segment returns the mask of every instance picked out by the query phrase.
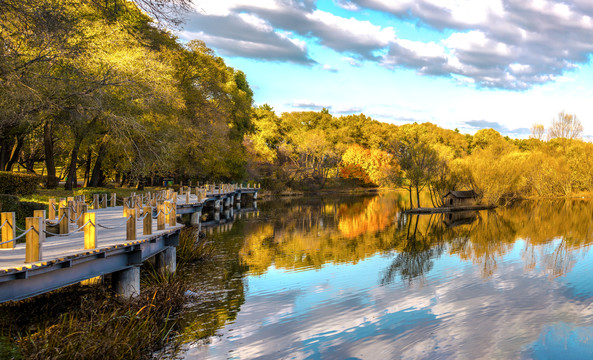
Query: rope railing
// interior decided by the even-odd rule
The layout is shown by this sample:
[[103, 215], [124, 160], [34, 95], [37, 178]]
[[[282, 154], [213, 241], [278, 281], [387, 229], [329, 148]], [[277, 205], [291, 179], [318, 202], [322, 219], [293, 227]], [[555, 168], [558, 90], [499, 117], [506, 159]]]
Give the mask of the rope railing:
[[157, 219], [160, 214], [164, 214], [165, 213], [161, 210], [159, 210], [156, 215], [153, 215], [152, 217], [153, 219]]
[[53, 226], [57, 225], [62, 222], [62, 221], [66, 216], [65, 212], [60, 219], [55, 222], [51, 222], [50, 220], [46, 220], [46, 224]]
[[115, 229], [122, 226], [123, 225], [128, 221], [128, 219], [132, 217], [131, 215], [127, 217], [126, 217], [122, 223], [118, 223], [116, 226], [112, 227], [110, 227], [97, 223], [96, 226], [106, 229], [111, 230]]
[[174, 210], [173, 207], [169, 207], [169, 211], [168, 212], [164, 212], [164, 213], [166, 216], [170, 215], [173, 211]]
[[143, 216], [139, 216], [137, 219], [137, 221], [142, 221], [148, 216], [148, 212], [146, 212], [141, 215]]
[[78, 232], [83, 230], [88, 224], [93, 224], [92, 221], [89, 220], [77, 229], [70, 232], [66, 234], [58, 234], [50, 232], [46, 230], [43, 231], [45, 234], [53, 236], [63, 237], [67, 237], [72, 235]]
[[[5, 220], [2, 224], [1, 226], [0, 224], [0, 231], [8, 222], [8, 220]], [[1, 246], [1, 242], [0, 244]]]
[[[12, 239], [7, 241], [7, 242], [11, 242], [11, 241], [15, 242], [26, 235], [27, 234], [32, 230], [35, 228], [32, 225], [31, 227], [18, 236]], [[0, 245], [2, 244], [4, 243], [0, 243]]]
[[[80, 211], [80, 213], [75, 217], [77, 218], [74, 218], [72, 222], [77, 222], [80, 218], [80, 217], [84, 215], [85, 212], [84, 211]], [[76, 213], [75, 211], [74, 213]]]

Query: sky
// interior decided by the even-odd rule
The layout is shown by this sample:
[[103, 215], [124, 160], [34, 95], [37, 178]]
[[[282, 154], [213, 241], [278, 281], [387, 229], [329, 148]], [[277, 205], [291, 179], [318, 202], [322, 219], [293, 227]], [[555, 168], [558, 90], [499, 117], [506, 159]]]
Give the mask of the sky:
[[532, 124], [543, 124], [547, 129], [561, 111], [577, 115], [583, 125], [586, 138], [593, 135], [593, 68], [591, 61], [593, 50], [593, 0], [552, 1], [548, 0], [195, 0], [195, 12], [186, 14], [186, 21], [177, 34], [182, 41], [201, 39], [231, 66], [244, 72], [253, 91], [256, 105], [270, 104], [277, 113], [327, 109], [336, 116], [362, 113], [375, 119], [399, 125], [412, 122], [428, 122], [470, 134], [482, 128], [492, 128], [505, 135], [517, 138], [528, 138]]

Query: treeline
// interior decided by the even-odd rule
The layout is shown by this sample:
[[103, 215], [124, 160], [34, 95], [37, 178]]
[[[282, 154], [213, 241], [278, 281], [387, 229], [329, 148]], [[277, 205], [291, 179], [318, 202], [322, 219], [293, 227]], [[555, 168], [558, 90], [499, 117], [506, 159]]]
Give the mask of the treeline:
[[243, 73], [228, 66], [199, 40], [182, 44], [170, 33], [159, 27], [132, 2], [123, 0], [97, 1], [71, 0], [7, 0], [0, 3], [0, 171], [13, 171], [17, 165], [32, 173], [44, 174], [49, 188], [56, 187], [59, 180], [65, 180], [67, 190], [81, 181], [86, 186], [100, 186], [107, 179], [133, 184], [142, 179], [169, 176], [224, 180], [244, 178], [246, 158], [241, 142], [250, 120], [253, 94]]
[[[362, 114], [336, 117], [325, 111], [276, 114], [268, 104], [253, 108], [253, 95], [244, 73], [230, 67], [201, 41], [182, 43], [131, 2], [123, 0], [5, 0], [0, 2], [0, 156], [0, 171], [14, 171], [17, 167], [46, 177], [46, 186], [54, 189], [62, 179], [67, 190], [79, 185], [96, 187], [109, 182], [132, 185], [144, 182], [159, 183], [164, 176], [177, 180], [218, 181], [256, 180], [272, 191], [289, 188], [314, 190], [330, 186], [393, 186], [408, 189], [412, 206], [428, 205], [419, 194], [429, 193], [432, 205], [439, 206], [442, 198], [449, 190], [475, 189], [487, 205], [522, 196], [563, 196], [593, 190], [593, 172], [592, 145], [576, 139], [583, 129], [575, 116], [562, 113], [552, 124], [545, 142], [543, 125], [534, 125], [532, 139], [512, 140], [491, 129], [481, 130], [473, 135], [465, 135], [429, 123], [398, 126], [377, 121]], [[148, 0], [140, 4], [157, 4]]]
[[245, 136], [245, 146], [249, 154], [251, 175], [261, 178], [268, 187], [280, 186], [299, 187], [323, 187], [329, 179], [351, 180], [357, 185], [402, 187], [409, 191], [412, 206], [422, 206], [420, 194], [424, 191], [430, 195], [431, 206], [442, 206], [442, 198], [448, 191], [474, 189], [486, 204], [495, 204], [527, 196], [563, 196], [593, 191], [593, 144], [575, 138], [555, 137], [557, 133], [578, 137], [582, 129], [575, 116], [562, 113], [552, 122], [552, 129], [581, 129], [577, 131], [550, 132], [547, 141], [533, 137], [526, 139], [510, 139], [491, 129], [478, 130], [474, 135], [463, 134], [428, 123], [397, 126], [376, 121], [362, 114], [334, 117], [326, 110], [319, 112], [294, 112], [277, 115], [268, 105], [256, 109], [252, 122], [254, 130]]

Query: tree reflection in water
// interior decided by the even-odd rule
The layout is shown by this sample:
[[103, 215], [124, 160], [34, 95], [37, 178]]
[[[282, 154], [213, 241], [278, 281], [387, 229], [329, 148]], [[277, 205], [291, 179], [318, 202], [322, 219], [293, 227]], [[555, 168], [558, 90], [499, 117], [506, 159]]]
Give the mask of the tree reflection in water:
[[591, 201], [527, 201], [512, 207], [488, 211], [408, 216], [401, 211], [407, 202], [406, 194], [393, 192], [370, 197], [330, 198], [301, 199], [266, 205], [271, 214], [263, 221], [250, 226], [240, 252], [241, 259], [253, 274], [262, 274], [272, 265], [278, 268], [294, 270], [320, 267], [327, 263], [355, 263], [377, 253], [394, 254], [394, 262], [380, 281], [384, 285], [394, 281], [398, 274], [410, 285], [416, 280], [422, 284], [422, 277], [432, 269], [431, 260], [445, 252], [480, 266], [483, 277], [488, 278], [495, 272], [501, 259], [513, 249], [517, 240], [525, 240], [525, 247], [522, 251], [526, 268], [540, 268], [553, 277], [562, 276], [574, 263], [575, 250], [588, 246], [593, 236], [593, 224], [590, 215], [593, 209]]
[[526, 269], [558, 277], [570, 271], [581, 254], [586, 252], [593, 238], [593, 202], [584, 200], [526, 201], [507, 208], [469, 213], [461, 213], [450, 216], [442, 214], [406, 216], [402, 210], [408, 202], [405, 193], [387, 192], [375, 196], [308, 198], [260, 203], [260, 218], [237, 222], [230, 233], [215, 235], [219, 252], [212, 264], [196, 267], [194, 278], [197, 289], [208, 283], [212, 291], [221, 295], [208, 303], [196, 301], [194, 315], [185, 319], [191, 338], [196, 339], [207, 335], [234, 318], [244, 300], [245, 285], [242, 280], [245, 276], [265, 274], [271, 266], [287, 271], [319, 269], [328, 264], [356, 263], [377, 254], [394, 257], [392, 263], [379, 274], [379, 285], [387, 285], [400, 281], [409, 286], [422, 286], [434, 268], [435, 260], [445, 253], [477, 265], [484, 279], [492, 277], [506, 255], [519, 250]]

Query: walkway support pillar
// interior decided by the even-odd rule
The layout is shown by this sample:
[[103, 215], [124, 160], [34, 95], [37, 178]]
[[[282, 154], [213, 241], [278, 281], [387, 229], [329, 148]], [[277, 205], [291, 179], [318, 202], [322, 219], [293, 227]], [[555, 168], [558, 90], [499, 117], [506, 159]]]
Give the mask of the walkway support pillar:
[[113, 273], [112, 278], [112, 283], [113, 289], [115, 293], [122, 297], [127, 298], [132, 298], [138, 296], [140, 293], [140, 267], [134, 265], [133, 267], [116, 272]]
[[195, 226], [196, 226], [199, 224], [201, 215], [201, 211], [197, 211], [197, 212], [192, 213], [190, 217], [190, 225]]
[[176, 270], [176, 247], [168, 247], [163, 251], [159, 253], [155, 256], [155, 266], [158, 272], [162, 274], [169, 273], [174, 273]]

